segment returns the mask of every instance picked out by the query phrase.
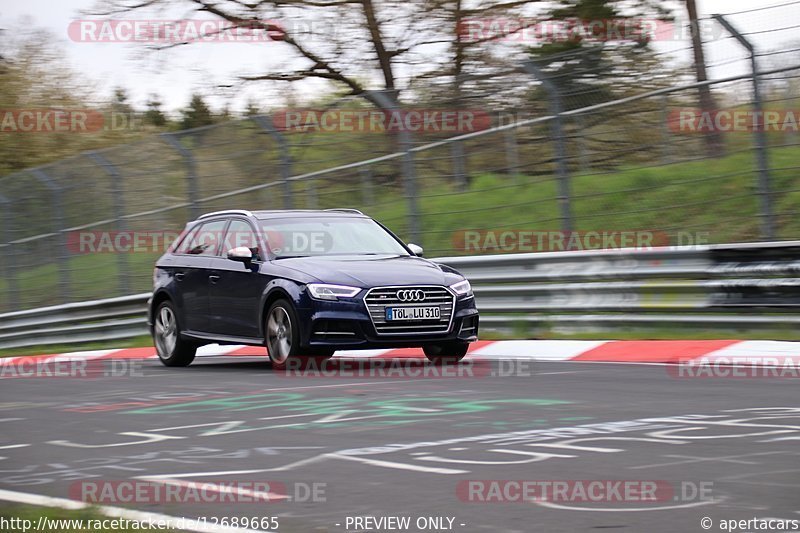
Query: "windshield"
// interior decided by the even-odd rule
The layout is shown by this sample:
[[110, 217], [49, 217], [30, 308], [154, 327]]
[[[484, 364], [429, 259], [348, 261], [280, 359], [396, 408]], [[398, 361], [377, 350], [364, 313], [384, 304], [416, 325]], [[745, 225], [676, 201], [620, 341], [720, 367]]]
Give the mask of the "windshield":
[[409, 255], [400, 243], [375, 221], [366, 218], [320, 217], [305, 219], [280, 219], [263, 221], [262, 226], [269, 248], [277, 258], [337, 255]]

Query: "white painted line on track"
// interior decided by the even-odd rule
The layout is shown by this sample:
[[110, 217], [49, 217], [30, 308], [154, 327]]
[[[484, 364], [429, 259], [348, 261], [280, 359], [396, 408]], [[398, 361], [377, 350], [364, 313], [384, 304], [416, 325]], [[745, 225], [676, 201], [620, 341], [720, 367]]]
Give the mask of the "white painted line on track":
[[[0, 500], [15, 503], [72, 510], [79, 510], [91, 507], [104, 516], [142, 522], [149, 522], [168, 521], [175, 527], [184, 518], [161, 514], [116, 507], [91, 505], [80, 501], [5, 490], [0, 489]], [[199, 533], [263, 533], [271, 530], [255, 530], [222, 526], [210, 523], [192, 520], [185, 520], [183, 531], [191, 531]]]
[[369, 465], [390, 468], [428, 473], [445, 474], [465, 474], [470, 472], [466, 470], [453, 469], [438, 467], [432, 467], [412, 464], [400, 463], [382, 460], [370, 459], [360, 456], [353, 456], [335, 454], [327, 454], [327, 457], [358, 462]]
[[532, 500], [532, 503], [546, 508], [573, 511], [600, 512], [646, 512], [661, 511], [679, 509], [691, 508], [708, 505], [714, 505], [723, 502], [723, 498], [709, 500], [675, 505], [659, 507], [633, 508], [606, 508], [586, 507], [562, 505], [547, 501]]
[[328, 457], [328, 454], [321, 455], [301, 460], [278, 467], [266, 469], [232, 470], [228, 471], [204, 472], [191, 472], [175, 474], [152, 475], [140, 476], [133, 478], [152, 481], [166, 479], [173, 479], [197, 477], [205, 477], [209, 478], [236, 475], [240, 475], [259, 474], [269, 472], [278, 472], [288, 470], [296, 467], [321, 461]]

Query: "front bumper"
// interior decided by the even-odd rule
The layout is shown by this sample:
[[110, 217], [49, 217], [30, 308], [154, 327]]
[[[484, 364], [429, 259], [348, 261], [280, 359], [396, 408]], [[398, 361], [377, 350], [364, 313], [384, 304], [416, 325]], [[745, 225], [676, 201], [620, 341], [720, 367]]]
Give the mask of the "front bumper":
[[451, 326], [445, 333], [429, 334], [378, 334], [362, 299], [357, 297], [352, 299], [333, 301], [310, 301], [310, 307], [297, 310], [301, 328], [301, 343], [307, 347], [327, 347], [339, 350], [352, 349], [418, 347], [428, 344], [447, 342], [457, 342], [470, 343], [478, 340], [479, 316], [474, 297], [456, 299]]

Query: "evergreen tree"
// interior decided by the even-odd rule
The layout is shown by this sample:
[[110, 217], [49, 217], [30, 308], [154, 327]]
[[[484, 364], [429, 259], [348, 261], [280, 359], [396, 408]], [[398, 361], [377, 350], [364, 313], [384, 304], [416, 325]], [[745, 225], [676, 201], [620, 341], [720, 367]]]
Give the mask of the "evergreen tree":
[[183, 117], [181, 124], [181, 129], [189, 129], [213, 124], [214, 120], [211, 111], [200, 94], [194, 93], [191, 97], [189, 105], [186, 109], [182, 111]]

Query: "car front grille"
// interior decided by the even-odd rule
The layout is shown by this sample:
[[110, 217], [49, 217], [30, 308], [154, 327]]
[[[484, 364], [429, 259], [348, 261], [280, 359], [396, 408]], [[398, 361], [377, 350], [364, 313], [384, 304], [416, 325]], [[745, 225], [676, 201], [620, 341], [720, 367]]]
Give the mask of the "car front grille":
[[[455, 295], [443, 286], [403, 286], [401, 287], [381, 287], [370, 289], [365, 297], [365, 303], [376, 331], [380, 335], [415, 335], [448, 333], [451, 329], [453, 313], [455, 302]], [[385, 307], [425, 307], [427, 306], [438, 306], [440, 310], [440, 319], [405, 321], [386, 321]], [[397, 296], [398, 291], [422, 291], [425, 300], [410, 302], [403, 301]]]

